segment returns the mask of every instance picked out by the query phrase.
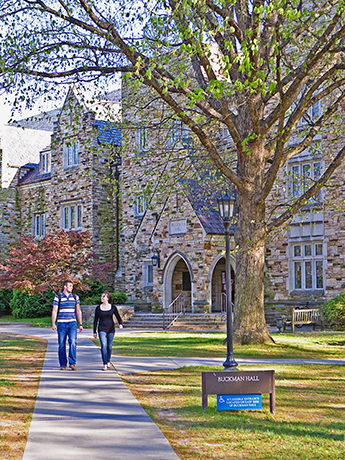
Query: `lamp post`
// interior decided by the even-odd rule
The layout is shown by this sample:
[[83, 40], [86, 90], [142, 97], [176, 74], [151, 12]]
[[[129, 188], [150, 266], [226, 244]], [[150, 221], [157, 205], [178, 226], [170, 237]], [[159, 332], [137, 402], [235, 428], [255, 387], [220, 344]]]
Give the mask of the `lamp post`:
[[224, 224], [225, 231], [226, 253], [226, 286], [227, 326], [227, 356], [225, 361], [223, 364], [225, 370], [237, 367], [238, 365], [234, 358], [233, 353], [232, 319], [231, 285], [231, 276], [230, 253], [230, 226], [234, 208], [235, 198], [226, 192], [222, 197], [217, 199], [219, 208], [219, 212]]

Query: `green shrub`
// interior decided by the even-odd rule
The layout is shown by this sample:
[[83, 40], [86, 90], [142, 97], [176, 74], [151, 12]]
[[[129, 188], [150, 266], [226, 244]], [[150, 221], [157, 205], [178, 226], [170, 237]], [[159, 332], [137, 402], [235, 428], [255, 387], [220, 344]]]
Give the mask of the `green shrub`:
[[[84, 305], [99, 305], [101, 302], [101, 294], [98, 294], [81, 299], [81, 304]], [[127, 301], [128, 297], [127, 296], [124, 292], [120, 291], [112, 294], [113, 303], [116, 304], [123, 304]]]
[[[101, 295], [106, 290], [104, 285], [102, 282], [98, 281], [92, 282], [92, 283], [87, 281], [86, 283], [90, 286], [90, 290], [81, 291], [77, 291], [76, 294], [78, 294], [82, 304], [86, 305], [89, 303], [84, 303], [86, 299], [98, 296], [99, 300]], [[99, 301], [95, 302], [98, 303]]]
[[345, 291], [337, 296], [330, 300], [326, 302], [323, 306], [323, 313], [325, 317], [329, 322], [333, 323], [338, 328], [345, 329]]
[[13, 296], [13, 291], [8, 289], [1, 289], [0, 292], [0, 315], [10, 314], [11, 312], [10, 303]]
[[23, 293], [17, 290], [13, 290], [13, 296], [10, 302], [10, 306], [12, 314], [15, 318], [36, 318], [45, 317], [50, 315], [52, 311], [52, 302], [45, 300], [41, 295]]
[[[98, 295], [94, 295], [96, 296], [90, 296], [83, 299], [82, 298], [80, 299], [81, 305], [99, 305], [101, 302], [100, 297], [102, 296]], [[78, 294], [79, 296], [79, 293]]]
[[117, 293], [112, 294], [113, 302], [116, 304], [125, 304], [128, 299], [127, 295], [122, 291], [115, 292]]

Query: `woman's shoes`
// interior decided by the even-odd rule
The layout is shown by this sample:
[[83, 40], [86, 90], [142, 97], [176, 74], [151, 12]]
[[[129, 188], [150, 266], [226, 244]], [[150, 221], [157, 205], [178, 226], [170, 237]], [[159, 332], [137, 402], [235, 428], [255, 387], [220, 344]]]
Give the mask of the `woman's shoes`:
[[107, 364], [105, 364], [103, 369], [105, 372], [108, 368]]
[[111, 364], [109, 361], [107, 364], [107, 368], [110, 368]]

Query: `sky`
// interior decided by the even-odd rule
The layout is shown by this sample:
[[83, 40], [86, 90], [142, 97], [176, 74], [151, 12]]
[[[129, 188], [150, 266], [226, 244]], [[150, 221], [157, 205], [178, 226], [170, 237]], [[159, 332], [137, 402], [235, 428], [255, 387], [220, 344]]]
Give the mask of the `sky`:
[[[37, 115], [43, 112], [52, 110], [62, 106], [65, 96], [67, 93], [68, 86], [66, 85], [58, 96], [58, 93], [55, 100], [48, 102], [43, 102], [43, 95], [36, 103], [32, 109], [26, 109], [24, 102], [20, 112], [16, 111], [12, 119], [18, 120]], [[0, 94], [0, 127], [4, 126], [12, 118], [11, 111], [11, 106], [6, 101], [6, 97], [4, 94]], [[119, 77], [114, 79], [110, 79], [106, 81], [106, 86], [102, 87], [96, 91], [99, 91], [104, 88], [103, 92], [115, 90], [120, 88], [120, 81]], [[88, 97], [92, 98], [95, 90], [91, 84], [89, 89], [82, 88], [83, 96], [87, 99]]]
[[[4, 95], [0, 95], [0, 126], [3, 126], [8, 123], [8, 122], [11, 118], [11, 106], [7, 103], [6, 102], [6, 98]], [[22, 112], [16, 112], [14, 115], [14, 119], [19, 120], [23, 118], [24, 118], [35, 115], [41, 112], [41, 104], [37, 104], [32, 110], [25, 109], [24, 106], [21, 111]]]

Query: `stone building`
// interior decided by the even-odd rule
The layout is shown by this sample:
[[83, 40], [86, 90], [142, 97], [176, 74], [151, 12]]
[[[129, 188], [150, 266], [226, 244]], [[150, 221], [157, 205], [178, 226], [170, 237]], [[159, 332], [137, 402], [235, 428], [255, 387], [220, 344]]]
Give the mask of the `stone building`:
[[[216, 197], [222, 195], [229, 186], [212, 179], [215, 172], [190, 135], [177, 119], [167, 116], [165, 123], [160, 121], [162, 111], [158, 105], [150, 107], [150, 112], [142, 112], [141, 107], [136, 108], [133, 103], [126, 109], [126, 88], [123, 92], [123, 138], [121, 176], [120, 185], [122, 220], [121, 243], [121, 268], [116, 275], [116, 280], [123, 282], [131, 303], [142, 307], [174, 308], [177, 304], [184, 306], [186, 312], [197, 313], [203, 312], [220, 313], [226, 309], [225, 265], [224, 253], [225, 249], [224, 227], [218, 212]], [[232, 255], [232, 300], [234, 300], [234, 271], [235, 259]], [[172, 155], [180, 160], [174, 165], [168, 160]]]
[[[121, 141], [121, 131], [112, 123], [97, 119], [94, 107], [88, 106], [75, 88], [71, 87], [55, 122], [49, 145], [42, 149], [37, 163], [29, 162], [21, 166], [12, 180], [6, 194], [6, 202], [11, 204], [11, 211], [7, 219], [7, 225], [2, 224], [0, 232], [3, 236], [10, 231], [12, 235], [1, 248], [1, 258], [5, 258], [10, 246], [18, 243], [21, 235], [32, 235], [36, 238], [44, 238], [46, 232], [53, 233], [62, 230], [90, 231], [92, 235], [95, 263], [116, 263], [117, 244], [116, 239], [118, 223], [115, 218], [115, 211], [113, 166], [116, 162]], [[109, 282], [113, 280], [113, 273], [109, 272]]]
[[38, 163], [40, 152], [50, 141], [50, 132], [42, 129], [37, 130], [29, 128], [25, 130], [11, 126], [4, 126], [0, 128], [0, 200], [1, 204], [0, 209], [0, 252], [2, 260], [7, 255], [9, 247], [16, 243], [19, 229], [16, 227], [19, 223], [15, 217], [18, 213], [16, 197], [16, 188], [12, 186], [16, 182], [14, 178], [18, 171], [24, 164], [31, 163]]
[[[345, 263], [344, 243], [345, 231], [344, 196], [345, 190], [343, 178], [345, 171], [345, 166], [341, 165], [337, 169], [331, 181], [295, 215], [293, 219], [272, 238], [267, 245], [266, 258], [267, 275], [271, 301], [284, 304], [300, 305], [321, 303], [341, 293], [345, 288]], [[281, 173], [280, 178], [272, 194], [270, 204], [272, 208], [300, 195], [306, 187], [318, 178], [327, 167], [330, 159], [334, 157], [343, 144], [341, 136], [335, 131], [316, 136], [314, 145], [289, 160], [286, 168]]]
[[[122, 192], [123, 229], [121, 242], [122, 258], [122, 271], [125, 281], [126, 291], [132, 302], [167, 307], [182, 294], [187, 311], [195, 312], [200, 311], [219, 312], [224, 310], [225, 296], [224, 228], [217, 211], [216, 199], [226, 187], [205, 187], [204, 182], [209, 170], [206, 160], [194, 161], [191, 145], [194, 141], [186, 129], [175, 119], [154, 103], [150, 105], [140, 99], [141, 106], [151, 107], [145, 111], [133, 104], [126, 114], [128, 119], [124, 121], [124, 131], [128, 132], [128, 140], [123, 143]], [[304, 305], [320, 303], [342, 292], [345, 286], [345, 255], [343, 250], [345, 233], [344, 194], [344, 166], [340, 166], [329, 185], [305, 205], [297, 215], [282, 228], [268, 239], [266, 255], [266, 304]], [[291, 159], [282, 171], [268, 202], [268, 214], [278, 207], [287, 207], [306, 187], [320, 176], [342, 141], [335, 130], [315, 137], [313, 146]], [[168, 159], [177, 157], [184, 164], [177, 173]], [[167, 176], [175, 177], [175, 187], [164, 185], [160, 178], [165, 167], [165, 184], [169, 183]], [[232, 254], [232, 301], [234, 297], [235, 258]], [[321, 107], [312, 107], [313, 115], [318, 116]], [[174, 150], [174, 156], [168, 153]]]
[[[125, 108], [122, 131], [105, 120], [106, 110], [98, 116], [94, 107], [86, 104], [75, 88], [71, 88], [54, 126], [51, 142], [41, 150], [39, 161], [30, 160], [20, 167], [2, 199], [3, 216], [0, 222], [1, 259], [22, 234], [31, 234], [42, 239], [46, 231], [53, 232], [62, 229], [88, 230], [93, 234], [95, 261], [115, 263], [114, 272], [108, 273], [117, 290], [125, 290], [131, 304], [143, 307], [169, 307], [177, 299], [181, 300], [187, 312], [223, 312], [226, 304], [224, 227], [218, 213], [216, 199], [231, 185], [222, 183], [188, 131], [175, 119], [156, 104], [147, 112], [141, 99]], [[301, 305], [330, 298], [344, 290], [345, 268], [344, 258], [345, 216], [342, 207], [345, 191], [343, 182], [344, 166], [340, 166], [330, 184], [267, 242], [266, 261], [267, 301], [271, 303]], [[315, 180], [326, 167], [336, 139], [330, 134], [316, 140], [316, 146], [291, 159], [271, 195], [269, 208], [287, 204], [290, 198], [301, 193], [306, 181]], [[232, 279], [231, 299], [234, 301], [236, 265], [231, 255]], [[177, 168], [170, 160], [171, 155], [179, 159]]]

